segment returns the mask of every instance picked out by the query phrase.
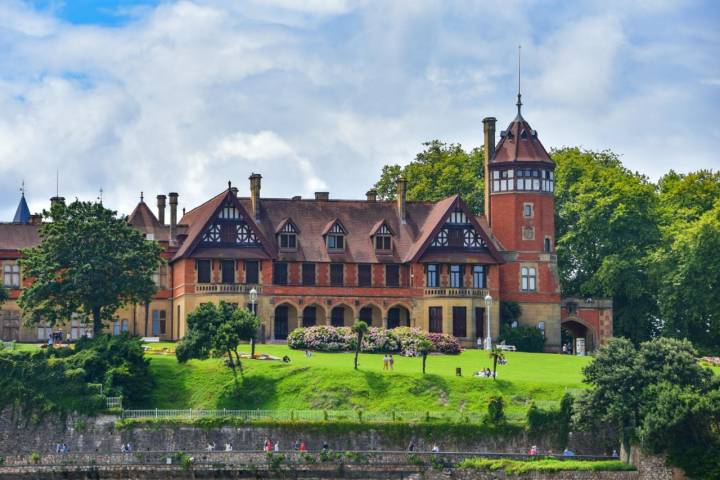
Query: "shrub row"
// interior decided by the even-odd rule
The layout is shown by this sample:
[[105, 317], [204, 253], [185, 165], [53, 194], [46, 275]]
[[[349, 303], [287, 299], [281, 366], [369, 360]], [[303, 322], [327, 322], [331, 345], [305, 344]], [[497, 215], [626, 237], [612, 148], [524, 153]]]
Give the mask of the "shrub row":
[[[429, 333], [417, 328], [401, 327], [390, 329], [370, 327], [370, 331], [363, 339], [361, 351], [365, 352], [386, 353], [399, 353], [406, 356], [416, 356], [418, 352], [418, 346], [422, 340], [428, 340], [432, 343], [434, 352], [446, 354], [460, 354], [460, 344], [457, 338], [447, 334]], [[315, 326], [295, 329], [288, 337], [288, 347], [296, 349], [330, 352], [353, 351], [357, 345], [357, 337], [349, 327]]]

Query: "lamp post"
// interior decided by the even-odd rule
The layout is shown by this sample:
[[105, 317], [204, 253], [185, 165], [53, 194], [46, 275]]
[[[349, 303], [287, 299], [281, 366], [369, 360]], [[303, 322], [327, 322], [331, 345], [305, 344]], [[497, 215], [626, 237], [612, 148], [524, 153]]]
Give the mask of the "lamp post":
[[255, 304], [257, 300], [257, 290], [253, 287], [250, 291], [251, 310], [253, 314], [256, 314]]
[[487, 315], [487, 324], [485, 344], [485, 350], [491, 350], [492, 344], [490, 328], [491, 309], [493, 300], [489, 293], [484, 297], [486, 307]]

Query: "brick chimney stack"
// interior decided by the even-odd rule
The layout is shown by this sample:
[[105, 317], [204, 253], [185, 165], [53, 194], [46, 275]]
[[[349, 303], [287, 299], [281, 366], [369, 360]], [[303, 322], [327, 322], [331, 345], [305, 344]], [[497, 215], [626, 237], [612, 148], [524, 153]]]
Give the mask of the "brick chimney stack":
[[158, 220], [161, 225], [165, 225], [165, 216], [166, 200], [166, 196], [164, 195], [157, 195]]
[[373, 189], [366, 192], [366, 197], [368, 202], [376, 202], [377, 200], [377, 191]]
[[262, 176], [259, 174], [252, 173], [249, 178], [250, 182], [251, 202], [252, 214], [256, 222], [260, 220], [260, 198], [261, 182]]
[[483, 144], [484, 160], [484, 211], [486, 219], [489, 225], [491, 225], [491, 213], [490, 202], [491, 184], [492, 180], [489, 165], [495, 154], [495, 140], [496, 118], [492, 117], [486, 117], [483, 120], [484, 146]]
[[169, 199], [170, 211], [170, 243], [175, 244], [177, 236], [177, 215], [178, 197], [178, 193], [172, 192], [168, 194]]

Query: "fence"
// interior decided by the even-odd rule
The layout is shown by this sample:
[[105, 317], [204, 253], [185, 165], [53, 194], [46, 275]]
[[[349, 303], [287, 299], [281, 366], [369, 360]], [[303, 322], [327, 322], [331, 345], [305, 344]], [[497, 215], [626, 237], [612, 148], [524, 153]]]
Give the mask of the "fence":
[[122, 397], [118, 396], [116, 397], [106, 397], [106, 408], [117, 408], [122, 409]]
[[[372, 423], [385, 423], [394, 422], [413, 423], [439, 421], [445, 421], [469, 423], [480, 423], [485, 416], [481, 413], [472, 412], [444, 411], [374, 411], [352, 410], [235, 410], [229, 409], [207, 410], [186, 409], [178, 410], [149, 409], [145, 410], [123, 410], [122, 419], [162, 419], [193, 420], [205, 418], [232, 417], [244, 422], [265, 421], [301, 421], [305, 422], [342, 421]], [[525, 414], [521, 412], [505, 413], [509, 420], [521, 420]]]

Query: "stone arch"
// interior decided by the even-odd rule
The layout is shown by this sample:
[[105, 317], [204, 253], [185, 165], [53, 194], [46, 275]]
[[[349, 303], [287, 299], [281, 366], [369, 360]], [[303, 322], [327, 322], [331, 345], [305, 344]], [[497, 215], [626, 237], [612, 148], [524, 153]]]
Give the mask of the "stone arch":
[[572, 316], [562, 320], [561, 325], [562, 331], [568, 335], [572, 340], [572, 348], [573, 354], [577, 354], [578, 343], [578, 339], [583, 339], [585, 352], [593, 352], [597, 347], [598, 333], [594, 327], [578, 316]]
[[273, 317], [271, 338], [274, 340], [286, 340], [289, 333], [298, 327], [298, 309], [292, 302], [283, 302], [277, 305], [276, 305], [273, 311]]
[[382, 310], [380, 306], [374, 303], [370, 302], [365, 304], [360, 308], [358, 310], [358, 319], [366, 322], [368, 326], [379, 327], [383, 326], [383, 314]]
[[339, 303], [332, 306], [330, 310], [330, 324], [333, 326], [345, 326], [349, 327], [352, 326], [356, 317], [353, 307], [346, 303]]
[[385, 324], [387, 329], [403, 326], [411, 326], [411, 309], [403, 302], [396, 302], [387, 309], [385, 317]]
[[320, 325], [327, 325], [327, 313], [325, 308], [318, 302], [314, 302], [307, 305], [302, 309], [299, 323], [302, 327], [306, 327]]

